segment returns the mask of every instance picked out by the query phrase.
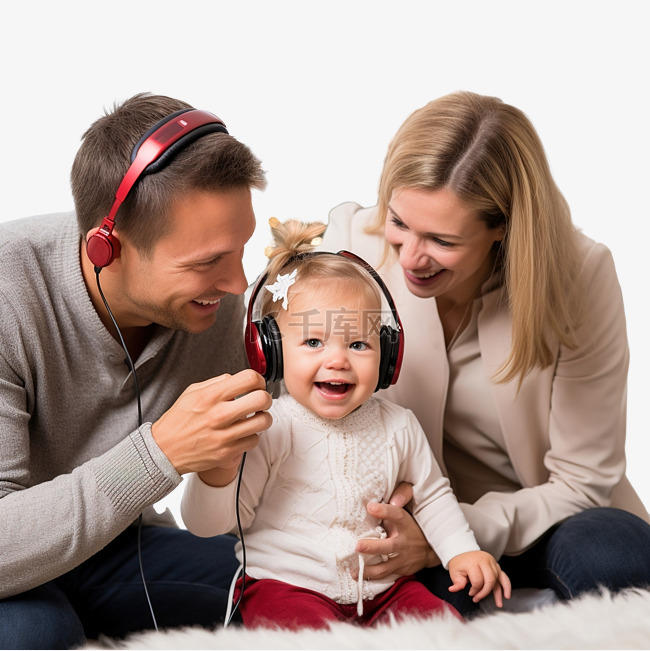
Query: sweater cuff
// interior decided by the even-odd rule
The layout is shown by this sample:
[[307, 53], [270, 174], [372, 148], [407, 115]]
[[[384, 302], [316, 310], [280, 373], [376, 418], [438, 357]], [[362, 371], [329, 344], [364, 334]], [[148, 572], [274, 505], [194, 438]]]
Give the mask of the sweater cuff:
[[189, 477], [183, 493], [181, 504], [181, 516], [186, 527], [193, 534], [202, 537], [209, 537], [233, 531], [237, 521], [236, 514], [236, 499], [238, 480], [237, 476], [228, 486], [216, 487], [207, 484], [201, 480], [197, 473], [192, 473]]
[[182, 478], [170, 461], [160, 448], [153, 437], [151, 423], [144, 423], [139, 429], [143, 440], [151, 457], [155, 464], [160, 470], [167, 477], [177, 486], [181, 482]]
[[118, 511], [135, 517], [146, 507], [165, 497], [181, 481], [178, 473], [174, 470], [175, 478], [169, 470], [171, 465], [151, 437], [151, 424], [147, 423], [130, 434], [127, 438], [96, 460], [94, 471], [99, 491], [105, 494]]
[[462, 531], [448, 537], [436, 546], [434, 550], [440, 559], [444, 568], [448, 570], [449, 561], [458, 554], [473, 551], [479, 551], [480, 549], [474, 535], [471, 531]]

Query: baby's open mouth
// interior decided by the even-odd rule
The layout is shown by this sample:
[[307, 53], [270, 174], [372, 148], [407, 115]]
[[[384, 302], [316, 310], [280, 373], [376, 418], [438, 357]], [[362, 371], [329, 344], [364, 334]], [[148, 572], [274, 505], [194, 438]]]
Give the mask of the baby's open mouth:
[[325, 394], [336, 395], [341, 395], [346, 393], [350, 389], [352, 385], [348, 383], [338, 382], [316, 382], [315, 384], [320, 391]]

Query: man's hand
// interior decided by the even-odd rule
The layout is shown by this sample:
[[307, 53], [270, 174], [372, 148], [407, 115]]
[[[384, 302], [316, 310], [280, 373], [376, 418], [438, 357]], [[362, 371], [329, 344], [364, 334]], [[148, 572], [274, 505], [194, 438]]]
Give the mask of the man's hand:
[[[272, 399], [265, 389], [265, 382], [262, 376], [252, 370], [245, 370], [233, 375], [223, 375], [188, 387], [171, 407], [152, 427], [152, 434], [155, 441], [180, 474], [216, 469], [212, 476], [221, 486], [229, 483], [236, 475], [243, 453], [257, 446], [259, 439], [258, 433], [270, 427], [273, 418], [266, 411], [271, 405]], [[210, 484], [210, 475], [206, 475]]]
[[489, 553], [481, 551], [473, 551], [460, 554], [452, 558], [449, 563], [449, 571], [452, 584], [448, 591], [457, 592], [465, 588], [469, 580], [471, 587], [468, 594], [476, 603], [491, 593], [493, 593], [496, 604], [500, 609], [503, 605], [503, 597], [509, 599], [511, 595], [511, 584], [509, 578], [501, 569], [498, 563]]
[[357, 542], [356, 552], [387, 557], [386, 561], [373, 565], [365, 565], [364, 579], [382, 579], [392, 574], [403, 576], [413, 574], [425, 567], [433, 567], [440, 564], [440, 560], [430, 546], [412, 516], [403, 507], [412, 499], [412, 484], [402, 483], [395, 490], [388, 503], [368, 503], [367, 508], [368, 513], [382, 521], [387, 537], [383, 539], [361, 539]]

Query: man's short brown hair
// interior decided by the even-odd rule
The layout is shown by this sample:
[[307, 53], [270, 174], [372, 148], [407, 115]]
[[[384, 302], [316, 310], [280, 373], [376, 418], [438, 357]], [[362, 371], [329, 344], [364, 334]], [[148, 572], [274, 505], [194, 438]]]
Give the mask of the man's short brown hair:
[[[222, 133], [209, 133], [182, 149], [167, 166], [158, 172], [144, 176], [136, 183], [117, 213], [116, 228], [143, 254], [149, 253], [155, 243], [166, 231], [169, 211], [174, 201], [188, 192], [197, 190], [218, 192], [243, 187], [264, 189], [265, 177], [260, 162], [248, 147], [229, 135]], [[115, 194], [131, 162], [131, 153], [137, 142], [154, 124], [178, 110], [194, 108], [185, 102], [164, 96], [141, 93], [127, 100], [94, 122], [84, 134], [71, 171], [71, 185], [79, 227], [83, 236], [107, 216], [115, 198]]]

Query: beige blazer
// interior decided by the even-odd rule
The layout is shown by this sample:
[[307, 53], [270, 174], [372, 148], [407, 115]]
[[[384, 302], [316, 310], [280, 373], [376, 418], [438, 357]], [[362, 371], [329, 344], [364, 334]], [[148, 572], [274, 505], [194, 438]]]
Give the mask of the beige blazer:
[[[610, 250], [581, 234], [582, 273], [585, 283], [585, 315], [578, 332], [579, 346], [575, 351], [553, 343], [555, 362], [545, 369], [528, 374], [517, 395], [517, 382], [491, 386], [507, 452], [522, 488], [513, 493], [487, 492], [473, 504], [461, 504], [481, 547], [498, 558], [504, 553], [516, 556], [530, 546], [551, 526], [584, 509], [600, 506], [620, 507], [650, 521], [650, 516], [625, 475], [626, 383], [629, 359], [623, 301]], [[399, 382], [382, 393], [388, 398], [413, 411], [424, 428], [433, 451], [443, 470], [443, 421], [448, 385], [449, 370], [443, 333], [434, 298], [423, 299], [413, 296], [405, 286], [400, 265], [395, 263], [378, 268], [395, 301], [404, 327], [405, 351]], [[350, 249], [377, 268], [384, 249], [384, 237], [365, 234], [364, 228], [374, 220], [377, 208], [362, 208], [357, 204], [345, 203], [332, 210], [321, 250]], [[478, 318], [479, 346], [488, 377], [493, 375], [507, 357], [511, 343], [511, 319], [504, 295], [494, 292], [486, 296]]]

